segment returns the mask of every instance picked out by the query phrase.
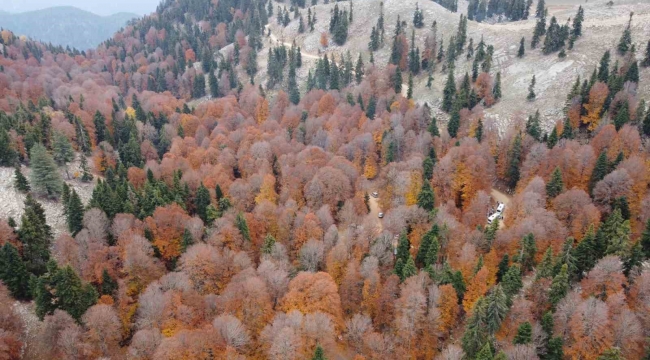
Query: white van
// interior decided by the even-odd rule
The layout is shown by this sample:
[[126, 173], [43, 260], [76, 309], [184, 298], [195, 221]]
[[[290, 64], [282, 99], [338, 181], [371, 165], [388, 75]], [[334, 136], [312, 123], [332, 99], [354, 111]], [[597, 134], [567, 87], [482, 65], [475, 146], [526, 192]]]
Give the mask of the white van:
[[488, 217], [488, 224], [490, 224], [496, 219], [500, 217], [500, 213], [497, 212], [493, 214]]

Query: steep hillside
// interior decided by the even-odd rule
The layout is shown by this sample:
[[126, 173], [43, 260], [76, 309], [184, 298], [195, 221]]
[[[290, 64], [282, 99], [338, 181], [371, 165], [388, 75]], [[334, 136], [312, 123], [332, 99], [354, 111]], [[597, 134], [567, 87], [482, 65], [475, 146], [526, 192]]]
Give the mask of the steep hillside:
[[73, 7], [53, 7], [48, 9], [19, 13], [0, 12], [0, 26], [10, 30], [19, 35], [24, 35], [43, 42], [57, 45], [74, 47], [80, 50], [85, 50], [96, 47], [103, 41], [109, 38], [118, 30], [126, 25], [129, 20], [138, 17], [132, 13], [120, 13], [109, 16], [101, 16]]
[[[485, 110], [487, 117], [493, 119], [502, 132], [516, 119], [524, 119], [539, 108], [545, 129], [550, 129], [556, 122], [562, 120], [566, 98], [577, 76], [588, 79], [605, 51], [611, 50], [613, 54], [612, 62], [623, 59], [615, 55], [616, 45], [629, 19], [629, 12], [634, 11], [632, 26], [632, 37], [637, 49], [637, 61], [642, 59], [650, 27], [650, 3], [633, 1], [616, 1], [614, 6], [606, 6], [607, 0], [590, 1], [586, 3], [574, 1], [554, 0], [548, 2], [548, 18], [556, 16], [560, 25], [576, 15], [579, 4], [585, 8], [585, 19], [582, 36], [576, 41], [574, 49], [566, 51], [567, 55], [564, 59], [558, 58], [557, 53], [543, 55], [539, 45], [536, 50], [529, 47], [536, 21], [534, 17], [535, 3], [530, 7], [533, 14], [528, 20], [491, 24], [468, 21], [467, 38], [473, 38], [475, 47], [482, 36], [487, 44], [495, 46], [494, 59], [491, 74], [501, 72], [503, 99], [493, 107]], [[376, 24], [380, 14], [379, 0], [353, 2], [355, 20], [350, 24], [348, 41], [342, 46], [336, 46], [332, 40], [326, 49], [320, 45], [321, 32], [328, 33], [330, 13], [335, 4], [320, 4], [310, 8], [317, 14], [317, 21], [313, 32], [298, 33], [298, 20], [292, 19], [288, 27], [283, 27], [271, 18], [269, 26], [273, 34], [286, 43], [291, 43], [295, 40], [305, 53], [320, 56], [325, 53], [338, 59], [349, 50], [354, 61], [360, 52], [367, 64], [370, 55], [368, 48], [372, 27]], [[378, 67], [385, 67], [389, 60], [393, 33], [398, 16], [407, 23], [406, 34], [410, 41], [413, 14], [417, 3], [422, 10], [426, 27], [415, 30], [416, 46], [422, 48], [433, 21], [437, 22], [438, 45], [442, 39], [446, 51], [449, 37], [456, 34], [461, 13], [466, 11], [466, 2], [459, 2], [459, 13], [452, 13], [432, 1], [402, 0], [388, 0], [384, 2], [385, 25], [385, 45], [373, 55]], [[432, 89], [426, 88], [427, 74], [423, 72], [414, 79], [414, 99], [421, 103], [427, 103], [435, 108], [440, 106], [447, 75], [438, 63]], [[472, 59], [467, 60], [463, 52], [456, 63], [455, 77], [458, 83], [466, 72], [472, 74]], [[526, 102], [527, 89], [533, 74], [537, 81], [536, 91], [537, 99], [530, 103]], [[526, 53], [523, 59], [516, 57], [521, 37], [526, 39]], [[641, 97], [650, 96], [650, 85], [641, 85], [638, 92]], [[641, 78], [650, 78], [650, 69], [641, 69]], [[341, 8], [349, 8], [349, 1], [336, 2]], [[282, 3], [274, 3], [275, 8], [286, 5]], [[306, 63], [311, 65], [316, 62], [307, 58]], [[408, 77], [403, 74], [404, 83]], [[439, 114], [444, 120], [445, 114]]]

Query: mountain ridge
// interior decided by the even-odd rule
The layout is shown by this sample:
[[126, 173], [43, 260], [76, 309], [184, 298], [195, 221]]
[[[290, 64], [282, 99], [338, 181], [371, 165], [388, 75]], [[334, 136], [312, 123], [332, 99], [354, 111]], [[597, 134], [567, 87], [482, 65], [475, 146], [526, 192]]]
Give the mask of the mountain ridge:
[[131, 19], [138, 18], [138, 14], [121, 12], [107, 16], [103, 16], [72, 6], [59, 6], [45, 9], [18, 13], [12, 13], [0, 10], [0, 22], [3, 28], [9, 29], [17, 34], [27, 36], [40, 41], [57, 45], [74, 47], [83, 50], [96, 47], [103, 41], [111, 37]]

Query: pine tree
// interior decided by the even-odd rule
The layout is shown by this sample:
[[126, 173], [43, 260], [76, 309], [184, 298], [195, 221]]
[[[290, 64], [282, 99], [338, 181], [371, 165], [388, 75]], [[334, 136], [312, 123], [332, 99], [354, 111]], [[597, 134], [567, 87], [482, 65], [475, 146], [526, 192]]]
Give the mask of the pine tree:
[[627, 101], [625, 101], [620, 107], [618, 111], [614, 120], [614, 124], [617, 131], [621, 129], [624, 125], [630, 121], [629, 106]]
[[536, 97], [535, 91], [535, 87], [536, 81], [535, 75], [533, 75], [530, 85], [529, 84], [527, 99], [529, 101], [534, 101]]
[[395, 268], [394, 269], [395, 273], [399, 276], [401, 276], [403, 268], [408, 260], [410, 256], [410, 252], [409, 251], [410, 247], [410, 243], [405, 232], [404, 231], [400, 234], [397, 247]]
[[475, 137], [479, 143], [482, 141], [483, 131], [483, 123], [481, 118], [479, 118], [475, 132]]
[[582, 23], [584, 20], [584, 9], [580, 5], [577, 13], [573, 20], [573, 28], [571, 34], [574, 39], [582, 35]]
[[545, 0], [538, 0], [536, 11], [536, 16], [537, 18], [541, 18], [545, 17], [545, 13], [546, 9], [545, 4]]
[[409, 73], [408, 87], [407, 94], [407, 99], [412, 99], [413, 95], [413, 73]]
[[545, 253], [544, 256], [539, 264], [536, 269], [536, 279], [547, 278], [551, 278], [553, 275], [553, 254], [550, 246]]
[[35, 288], [35, 295], [36, 313], [42, 321], [45, 315], [53, 313], [57, 309], [61, 309], [69, 313], [75, 320], [79, 321], [87, 309], [95, 304], [98, 296], [97, 292], [93, 286], [83, 282], [70, 266], [61, 268], [57, 268], [56, 263], [52, 262], [48, 264], [48, 274], [42, 276], [36, 281]]
[[525, 54], [525, 39], [523, 36], [520, 41], [520, 44], [517, 56], [522, 59]]
[[536, 140], [539, 141], [541, 140], [541, 134], [540, 115], [539, 110], [537, 110], [534, 116], [529, 116], [528, 120], [526, 124], [526, 133], [527, 133]]
[[521, 270], [518, 264], [514, 264], [509, 267], [507, 271], [503, 276], [501, 283], [504, 292], [508, 299], [510, 299], [518, 293], [523, 286]]
[[247, 222], [245, 218], [241, 212], [239, 212], [236, 217], [235, 222], [235, 224], [242, 236], [246, 241], [250, 241], [251, 239], [249, 229]]
[[44, 193], [51, 197], [57, 197], [61, 194], [62, 184], [62, 178], [58, 171], [56, 164], [43, 145], [36, 143], [33, 146], [30, 152], [30, 160], [32, 171], [30, 176], [31, 178], [31, 184], [36, 191]]
[[633, 60], [624, 77], [624, 82], [629, 82], [627, 81], [639, 84], [639, 70], [637, 61]]
[[[601, 58], [598, 70], [597, 79], [602, 82], [607, 83], [609, 78], [609, 68], [610, 60], [611, 56], [609, 50], [605, 52]], [[591, 82], [590, 83], [590, 85], [594, 85]]]
[[276, 242], [275, 238], [271, 235], [267, 234], [264, 240], [261, 250], [260, 250], [262, 254], [270, 255], [272, 253], [274, 246]]
[[393, 79], [393, 88], [396, 94], [401, 94], [402, 90], [402, 79], [401, 70], [399, 66], [397, 66], [396, 69]]
[[562, 337], [554, 337], [549, 340], [547, 347], [547, 353], [544, 359], [551, 360], [560, 360], [564, 359], [563, 346], [564, 341]]
[[644, 253], [645, 258], [650, 259], [650, 218], [646, 223], [644, 231], [643, 231], [641, 239], [639, 241], [641, 244], [643, 253]]
[[509, 159], [510, 159], [507, 173], [508, 177], [508, 184], [509, 188], [513, 189], [517, 186], [520, 176], [520, 172], [519, 168], [521, 160], [522, 143], [522, 139], [520, 133], [516, 136], [509, 154]]
[[7, 286], [13, 297], [17, 299], [27, 299], [30, 297], [29, 284], [29, 274], [25, 265], [22, 260], [18, 251], [11, 243], [6, 242], [2, 248], [0, 248], [0, 281]]
[[186, 228], [183, 233], [181, 241], [181, 250], [183, 253], [190, 247], [194, 244], [194, 240], [192, 235], [188, 229]]
[[497, 267], [498, 268], [496, 276], [498, 282], [501, 282], [506, 273], [508, 272], [509, 268], [509, 256], [508, 254], [504, 254]]
[[571, 125], [570, 121], [568, 117], [565, 117], [562, 134], [560, 136], [561, 139], [572, 139], [573, 137], [573, 129]]
[[460, 106], [459, 101], [455, 101], [447, 127], [448, 132], [450, 137], [454, 139], [457, 135], [460, 127]]
[[410, 256], [409, 256], [407, 261], [404, 266], [400, 277], [402, 281], [403, 281], [412, 276], [417, 275], [417, 269], [415, 265], [415, 263], [412, 257]]
[[72, 190], [67, 206], [67, 210], [66, 212], [68, 229], [74, 237], [83, 227], [83, 222], [84, 208], [80, 198], [76, 191]]
[[545, 16], [539, 17], [538, 15], [538, 17], [531, 42], [531, 48], [534, 49], [537, 47], [541, 38], [546, 32], [546, 21]]
[[360, 84], [363, 78], [364, 74], [364, 65], [362, 57], [360, 52], [355, 68], [355, 79], [358, 85], [359, 84]]
[[57, 165], [65, 167], [67, 174], [67, 164], [74, 159], [74, 151], [71, 144], [66, 136], [59, 132], [55, 132], [52, 146], [53, 152], [53, 158], [57, 164]]
[[208, 80], [209, 84], [210, 94], [213, 98], [218, 98], [220, 94], [218, 81], [213, 71], [208, 72]]
[[466, 323], [466, 327], [462, 339], [462, 348], [468, 358], [474, 359], [483, 346], [488, 340], [489, 335], [486, 324], [487, 320], [487, 302], [485, 298], [481, 297], [476, 302]]
[[454, 103], [454, 99], [456, 95], [456, 86], [454, 76], [454, 71], [453, 66], [448, 69], [448, 75], [445, 87], [443, 91], [443, 98], [442, 109], [446, 112], [450, 112], [452, 109]]
[[88, 167], [87, 159], [85, 155], [85, 154], [82, 153], [80, 159], [80, 166], [82, 171], [82, 175], [81, 180], [84, 182], [88, 182], [93, 180], [93, 176], [90, 171]]
[[98, 144], [109, 139], [110, 134], [109, 133], [106, 124], [106, 120], [104, 116], [98, 111], [96, 111], [93, 121], [94, 122], [95, 130], [96, 143]]
[[492, 349], [489, 342], [486, 342], [486, 343], [477, 354], [475, 359], [478, 360], [493, 360], [494, 358], [492, 351]]
[[9, 136], [5, 129], [0, 129], [0, 166], [13, 166], [16, 160], [17, 155], [11, 144]]
[[211, 202], [210, 194], [207, 188], [201, 183], [195, 194], [194, 202], [196, 210], [196, 214], [207, 224], [208, 223], [207, 218], [207, 209]]
[[327, 360], [324, 354], [324, 352], [323, 348], [319, 345], [318, 345], [315, 350], [313, 357], [312, 356], [311, 360]]
[[513, 340], [513, 344], [518, 345], [524, 345], [532, 342], [532, 325], [527, 321], [519, 325], [516, 335]]
[[[201, 74], [199, 74], [195, 76], [193, 84], [192, 97], [196, 99], [205, 96], [205, 77]], [[234, 43], [237, 44], [237, 42]]]
[[435, 201], [435, 197], [429, 181], [424, 181], [421, 189], [418, 195], [417, 200], [417, 205], [421, 208], [429, 212], [433, 210]]
[[501, 73], [499, 72], [497, 72], [495, 84], [493, 90], [493, 94], [495, 101], [498, 101], [501, 97], [502, 96], [501, 89]]
[[632, 19], [634, 13], [632, 12], [630, 15], [628, 24], [623, 33], [619, 41], [617, 48], [618, 53], [622, 56], [626, 54], [630, 49], [632, 45], [631, 29], [631, 25]]
[[558, 195], [563, 192], [564, 186], [561, 170], [557, 166], [553, 172], [549, 181], [546, 186], [547, 197], [550, 199], [554, 198]]
[[501, 284], [496, 284], [486, 298], [487, 302], [486, 307], [486, 327], [490, 335], [494, 335], [499, 329], [508, 312], [509, 305], [508, 304], [508, 298]]
[[101, 294], [104, 295], [114, 296], [116, 292], [118, 289], [118, 284], [116, 280], [112, 278], [106, 269], [102, 271]]
[[25, 176], [22, 174], [20, 166], [16, 166], [15, 168], [14, 175], [14, 184], [17, 190], [21, 192], [26, 193], [30, 191], [30, 186]]
[[554, 277], [549, 292], [549, 300], [554, 308], [562, 298], [564, 298], [568, 291], [569, 287], [568, 268], [566, 264], [562, 266], [559, 274]]
[[433, 80], [434, 80], [432, 72], [430, 71], [428, 74], [427, 82], [426, 87], [430, 90], [433, 84]]

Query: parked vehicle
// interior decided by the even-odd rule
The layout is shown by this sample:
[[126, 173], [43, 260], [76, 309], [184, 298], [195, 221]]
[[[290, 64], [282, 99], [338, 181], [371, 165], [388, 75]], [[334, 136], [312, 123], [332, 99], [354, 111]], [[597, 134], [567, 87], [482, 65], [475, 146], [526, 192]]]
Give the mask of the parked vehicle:
[[384, 213], [382, 212], [381, 211], [378, 215], [378, 216], [380, 219], [384, 217]]
[[374, 192], [371, 194], [373, 196], [371, 197], [378, 198], [379, 195], [378, 192]]

